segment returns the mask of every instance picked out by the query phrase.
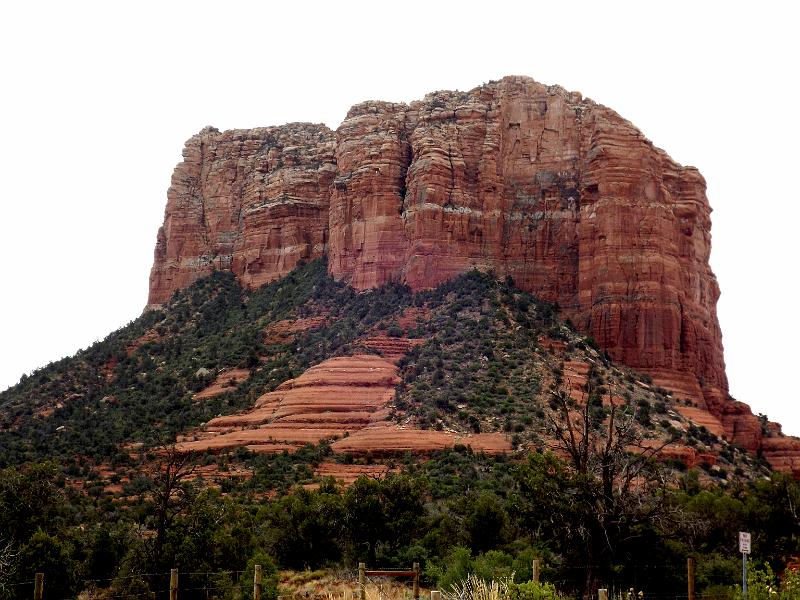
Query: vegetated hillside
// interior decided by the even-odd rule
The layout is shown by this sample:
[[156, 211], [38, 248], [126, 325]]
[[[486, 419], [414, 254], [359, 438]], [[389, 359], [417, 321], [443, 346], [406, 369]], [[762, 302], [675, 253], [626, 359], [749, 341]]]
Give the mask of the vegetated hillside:
[[[175, 295], [163, 310], [149, 312], [87, 349], [38, 370], [0, 395], [0, 463], [7, 465], [40, 459], [86, 455], [97, 459], [128, 460], [123, 444], [159, 445], [173, 441], [176, 434], [220, 414], [226, 414], [250, 405], [257, 396], [301, 372], [310, 365], [329, 356], [346, 353], [358, 333], [412, 299], [406, 289], [391, 285], [364, 296], [326, 276], [323, 261], [316, 261], [254, 292], [243, 291], [230, 273], [217, 272]], [[288, 317], [302, 317], [314, 306], [330, 315], [333, 322], [296, 340], [265, 346], [264, 327]], [[223, 395], [196, 401], [192, 397], [211, 383], [222, 370], [234, 367], [247, 370], [248, 376]]]
[[46, 459], [121, 467], [132, 462], [132, 449], [156, 447], [174, 441], [176, 435], [194, 432], [215, 416], [246, 411], [259, 397], [325, 359], [358, 353], [386, 354], [397, 360], [395, 340], [410, 340], [410, 352], [399, 360], [401, 382], [388, 419], [403, 426], [455, 432], [506, 433], [516, 449], [553, 449], [553, 421], [562, 416], [553, 399], [564, 398], [575, 408], [586, 403], [595, 428], [600, 427], [613, 408], [636, 424], [637, 439], [654, 448], [674, 439], [660, 454], [676, 468], [701, 464], [716, 478], [751, 475], [761, 469], [755, 458], [686, 420], [667, 392], [647, 383], [648, 379], [614, 365], [592, 342], [558, 319], [558, 308], [514, 288], [512, 280], [501, 282], [489, 275], [471, 271], [433, 290], [414, 293], [395, 283], [361, 294], [329, 277], [324, 262], [318, 259], [255, 291], [244, 291], [229, 273], [218, 272], [177, 293], [161, 310], [151, 311], [88, 349], [36, 371], [0, 396], [0, 464], [7, 465]]
[[[669, 395], [633, 372], [618, 367], [558, 317], [558, 310], [489, 275], [471, 271], [431, 291], [414, 293], [399, 284], [359, 293], [331, 279], [317, 260], [256, 291], [243, 291], [230, 274], [216, 273], [179, 293], [159, 311], [150, 312], [85, 351], [35, 372], [0, 397], [0, 508], [0, 556], [10, 568], [0, 571], [0, 599], [30, 597], [26, 584], [36, 571], [45, 572], [49, 593], [61, 599], [91, 588], [105, 597], [133, 598], [164, 591], [170, 567], [181, 567], [182, 598], [245, 597], [246, 587], [230, 575], [258, 564], [288, 568], [351, 568], [361, 560], [377, 566], [406, 567], [414, 560], [422, 563], [425, 584], [445, 589], [470, 573], [525, 581], [533, 556], [545, 560], [544, 576], [563, 590], [583, 595], [601, 584], [645, 590], [646, 596], [683, 591], [686, 555], [698, 554], [698, 588], [727, 598], [739, 567], [731, 531], [752, 530], [756, 555], [780, 569], [797, 550], [800, 528], [794, 515], [800, 484], [777, 473], [764, 478], [765, 467], [756, 459], [687, 421]], [[356, 434], [284, 452], [257, 454], [240, 447], [216, 454], [192, 455], [162, 445], [178, 437], [193, 438], [220, 414], [248, 414], [257, 399], [332, 357], [382, 353], [398, 363], [397, 388], [381, 426], [433, 431], [508, 435], [513, 451], [488, 456], [459, 443], [446, 450], [378, 455], [346, 445]], [[581, 428], [576, 437], [602, 442], [611, 430], [622, 445], [610, 455], [602, 443], [588, 447], [588, 464], [556, 440], [567, 418]], [[636, 452], [661, 449], [661, 460], [638, 461]]]

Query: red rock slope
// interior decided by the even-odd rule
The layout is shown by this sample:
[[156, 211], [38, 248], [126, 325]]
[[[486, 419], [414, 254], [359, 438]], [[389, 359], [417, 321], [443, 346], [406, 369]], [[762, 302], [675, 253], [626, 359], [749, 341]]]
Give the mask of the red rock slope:
[[405, 451], [427, 452], [460, 444], [472, 446], [475, 451], [502, 452], [512, 449], [505, 435], [497, 434], [463, 435], [405, 427], [389, 422], [389, 406], [395, 395], [394, 386], [399, 382], [397, 365], [375, 355], [356, 355], [331, 359], [312, 367], [297, 378], [286, 382], [273, 391], [260, 397], [253, 408], [240, 414], [215, 418], [207, 423], [203, 430], [187, 437], [178, 444], [178, 449], [185, 451], [213, 450], [242, 446], [257, 452], [292, 450], [305, 444], [338, 439], [332, 446], [335, 452], [384, 454]]

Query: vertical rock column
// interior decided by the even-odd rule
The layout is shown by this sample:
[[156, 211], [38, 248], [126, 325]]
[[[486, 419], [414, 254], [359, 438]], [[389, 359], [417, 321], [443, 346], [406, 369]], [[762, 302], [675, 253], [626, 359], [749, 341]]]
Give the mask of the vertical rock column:
[[238, 228], [239, 200], [229, 189], [236, 182], [237, 170], [236, 162], [216, 156], [221, 135], [217, 129], [207, 127], [187, 141], [183, 150], [183, 162], [176, 166], [168, 193], [164, 222], [158, 233], [154, 264], [150, 276], [149, 306], [167, 301], [175, 290], [184, 288], [200, 277], [207, 275], [214, 269], [228, 269], [231, 265], [233, 239]]
[[264, 140], [258, 152], [250, 158], [251, 170], [243, 186], [243, 200], [240, 218], [241, 230], [235, 242], [232, 269], [244, 285], [254, 289], [291, 271], [300, 260], [309, 260], [323, 256], [327, 248], [329, 190], [336, 172], [334, 153], [335, 144], [333, 133], [323, 125], [295, 124], [277, 130]]
[[727, 388], [715, 307], [719, 289], [707, 263], [710, 249], [710, 210], [705, 195], [705, 184], [695, 169], [679, 167], [626, 122], [610, 111], [596, 111], [588, 151], [588, 165], [583, 187], [580, 227], [579, 268], [579, 307], [575, 318], [577, 326], [592, 335], [616, 360], [661, 376], [661, 380], [696, 402], [703, 403], [702, 384]]
[[401, 279], [407, 244], [403, 216], [406, 173], [409, 162], [409, 145], [406, 139], [406, 105], [370, 101], [353, 107], [337, 132], [336, 158], [338, 173], [331, 191], [329, 219], [329, 270], [334, 277], [345, 280], [358, 289], [377, 287], [389, 281]]

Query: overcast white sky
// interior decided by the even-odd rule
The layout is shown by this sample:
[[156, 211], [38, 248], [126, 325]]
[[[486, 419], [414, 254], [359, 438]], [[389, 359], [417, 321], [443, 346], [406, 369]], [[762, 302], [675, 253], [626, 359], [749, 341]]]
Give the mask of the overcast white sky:
[[799, 201], [794, 178], [798, 170], [798, 21], [792, 2], [616, 2], [365, 2], [40, 2], [29, 0], [0, 5], [0, 113], [4, 122], [0, 150], [0, 255], [4, 259], [0, 299], [0, 390], [16, 382], [20, 375], [91, 344], [139, 315], [145, 303], [156, 232], [162, 220], [170, 176], [186, 139], [207, 124], [225, 129], [310, 121], [337, 127], [352, 104], [369, 98], [408, 102], [436, 89], [467, 89], [504, 75], [521, 74], [577, 91], [618, 111], [679, 162], [697, 166], [706, 177], [713, 214], [713, 266], [723, 291], [719, 306], [731, 394], [783, 423], [785, 432], [800, 435], [800, 386], [793, 380], [800, 323], [797, 294]]

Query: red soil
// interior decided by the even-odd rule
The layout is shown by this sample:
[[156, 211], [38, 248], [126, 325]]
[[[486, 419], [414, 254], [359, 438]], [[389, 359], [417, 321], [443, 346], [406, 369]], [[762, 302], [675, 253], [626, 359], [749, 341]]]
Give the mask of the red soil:
[[409, 428], [387, 423], [365, 428], [332, 444], [333, 452], [342, 453], [365, 454], [369, 452], [373, 454], [390, 454], [407, 451], [417, 453], [423, 453], [450, 448], [458, 444], [469, 446], [475, 451], [493, 454], [512, 451], [512, 447], [507, 436], [499, 433], [475, 434], [458, 434], [450, 432]]
[[412, 339], [400, 337], [392, 337], [382, 334], [378, 334], [365, 339], [361, 340], [361, 344], [368, 348], [375, 350], [383, 357], [396, 363], [415, 346], [422, 344], [427, 340], [423, 339]]
[[587, 382], [587, 376], [590, 366], [588, 363], [581, 361], [564, 361], [563, 379], [569, 390], [570, 396], [577, 401], [584, 401], [586, 397], [585, 387]]
[[264, 345], [283, 343], [296, 336], [296, 334], [309, 330], [319, 328], [327, 323], [327, 318], [319, 316], [313, 317], [297, 319], [287, 319], [270, 324], [264, 331]]
[[144, 344], [157, 341], [161, 339], [161, 335], [154, 329], [150, 329], [141, 336], [135, 340], [128, 346], [126, 348], [127, 355], [130, 356]]
[[221, 372], [213, 383], [193, 396], [193, 400], [200, 400], [217, 396], [234, 390], [237, 384], [249, 378], [250, 376], [250, 369], [228, 369]]
[[[709, 452], [701, 452], [691, 446], [687, 446], [678, 442], [668, 444], [657, 451], [656, 456], [663, 460], [674, 459], [683, 462], [687, 468], [692, 468], [702, 463], [713, 465], [717, 464], [718, 457], [715, 453]], [[664, 443], [659, 440], [643, 440], [641, 445], [645, 448], [657, 448]], [[642, 447], [636, 448], [633, 447], [628, 449], [633, 453], [642, 452]]]
[[404, 310], [400, 317], [397, 320], [398, 326], [405, 331], [416, 328], [420, 322], [426, 322], [429, 318], [430, 312], [427, 306], [423, 307], [410, 307]]
[[379, 357], [366, 354], [330, 359], [311, 368], [297, 378], [284, 383], [274, 391], [263, 395], [257, 400], [253, 409], [244, 413], [212, 419], [196, 440], [183, 442], [178, 447], [187, 450], [215, 449], [245, 445], [254, 451], [278, 451], [344, 435], [362, 428], [374, 421], [384, 419], [388, 414], [387, 407], [394, 397], [394, 386], [399, 382], [396, 365]]
[[539, 343], [541, 344], [542, 348], [553, 354], [563, 355], [566, 346], [565, 342], [554, 340], [551, 338], [544, 336], [539, 339]]
[[346, 485], [351, 485], [362, 475], [372, 478], [382, 478], [393, 472], [399, 472], [399, 469], [383, 465], [376, 464], [360, 465], [356, 464], [350, 465], [342, 464], [331, 462], [323, 462], [318, 467], [315, 472], [318, 476], [325, 477], [332, 477]]
[[725, 433], [724, 428], [719, 419], [706, 410], [692, 406], [675, 406], [675, 410], [688, 420], [692, 422], [698, 427], [705, 426], [708, 431], [720, 438], [725, 437]]

